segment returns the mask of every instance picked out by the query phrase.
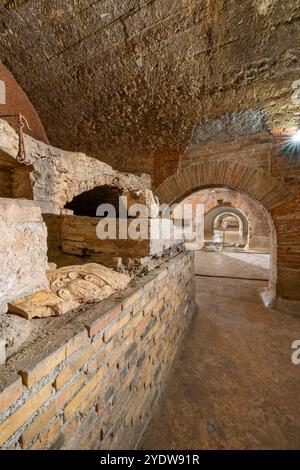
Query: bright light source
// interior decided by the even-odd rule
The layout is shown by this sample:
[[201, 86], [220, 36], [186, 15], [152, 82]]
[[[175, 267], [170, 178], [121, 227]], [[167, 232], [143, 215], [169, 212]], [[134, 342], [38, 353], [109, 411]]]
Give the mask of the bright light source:
[[292, 137], [292, 141], [297, 144], [300, 144], [300, 129], [298, 129], [294, 135]]
[[285, 139], [282, 144], [282, 151], [287, 155], [299, 158], [300, 156], [300, 125], [297, 130], [296, 130], [292, 133], [287, 134]]

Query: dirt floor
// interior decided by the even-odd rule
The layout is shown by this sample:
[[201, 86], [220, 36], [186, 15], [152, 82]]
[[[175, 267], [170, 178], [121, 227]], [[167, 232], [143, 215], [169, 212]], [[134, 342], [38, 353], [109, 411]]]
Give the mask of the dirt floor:
[[300, 366], [293, 365], [291, 359], [293, 342], [300, 337], [300, 317], [289, 316], [263, 307], [258, 293], [266, 283], [260, 280], [251, 281], [243, 280], [201, 277], [196, 277], [198, 312], [193, 319], [171, 371], [170, 376], [156, 413], [143, 438], [141, 448], [149, 450], [156, 449], [300, 449]]

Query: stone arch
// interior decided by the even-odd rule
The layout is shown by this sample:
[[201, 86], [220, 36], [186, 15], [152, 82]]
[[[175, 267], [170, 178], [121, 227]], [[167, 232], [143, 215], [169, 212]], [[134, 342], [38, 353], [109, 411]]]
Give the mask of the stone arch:
[[217, 159], [212, 161], [200, 163], [180, 170], [175, 174], [168, 178], [157, 188], [155, 192], [161, 203], [172, 204], [179, 202], [193, 192], [212, 187], [224, 187], [245, 193], [261, 205], [264, 209], [269, 222], [273, 239], [271, 254], [271, 273], [269, 287], [262, 294], [263, 301], [268, 305], [273, 305], [277, 297], [280, 305], [282, 292], [278, 291], [277, 276], [279, 269], [277, 265], [277, 254], [278, 248], [277, 244], [276, 221], [272, 211], [277, 212], [280, 208], [288, 206], [295, 198], [283, 182], [256, 168], [227, 159]]
[[[39, 141], [25, 134], [24, 138], [27, 156], [31, 162], [30, 171], [30, 176], [33, 198], [41, 208], [43, 213], [52, 214], [60, 214], [67, 203], [72, 201], [75, 197], [99, 187], [121, 188], [122, 192], [137, 191], [151, 188], [151, 182], [147, 175], [138, 176], [131, 174], [120, 173], [107, 164], [81, 153], [65, 151]], [[5, 121], [0, 119], [0, 153], [4, 152], [15, 160], [18, 152], [19, 139], [15, 130]]]
[[224, 212], [215, 216], [213, 222], [215, 227], [217, 226], [215, 225], [220, 225], [222, 222], [222, 220], [228, 218], [235, 219], [235, 221], [237, 221], [239, 229], [243, 231], [244, 225], [242, 218], [238, 215], [232, 212]]
[[96, 217], [97, 208], [101, 204], [109, 204], [113, 206], [118, 214], [119, 210], [119, 198], [122, 194], [122, 190], [118, 186], [106, 185], [105, 184], [100, 186], [96, 186], [89, 190], [82, 192], [78, 194], [69, 202], [67, 202], [64, 208], [72, 211], [74, 215], [83, 216]]

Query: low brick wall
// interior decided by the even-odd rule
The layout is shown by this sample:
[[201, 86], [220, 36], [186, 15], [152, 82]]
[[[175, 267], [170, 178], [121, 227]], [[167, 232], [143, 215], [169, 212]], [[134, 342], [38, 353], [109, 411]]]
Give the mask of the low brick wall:
[[157, 269], [135, 282], [123, 293], [91, 307], [70, 319], [52, 318], [52, 328], [56, 320], [56, 330], [47, 331], [47, 324], [43, 335], [31, 348], [25, 349], [11, 358], [5, 366], [0, 367], [1, 388], [0, 395], [0, 449], [119, 449], [134, 448], [138, 443], [142, 433], [150, 418], [163, 386], [169, 369], [181, 339], [195, 310], [193, 271], [193, 257], [191, 253], [183, 253], [166, 262]]

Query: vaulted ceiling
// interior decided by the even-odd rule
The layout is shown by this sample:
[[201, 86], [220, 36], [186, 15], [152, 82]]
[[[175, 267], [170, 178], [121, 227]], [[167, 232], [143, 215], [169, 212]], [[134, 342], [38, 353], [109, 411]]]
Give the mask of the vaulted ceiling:
[[220, 116], [225, 113], [259, 106], [267, 109], [272, 126], [284, 127], [294, 124], [299, 107], [291, 101], [293, 81], [300, 80], [300, 0], [36, 0], [5, 0], [0, 3], [0, 58], [26, 92], [39, 113], [51, 143], [66, 149], [79, 150], [113, 164], [121, 169], [132, 169], [137, 161], [145, 161], [144, 157], [169, 148], [185, 147], [194, 124], [202, 120]]

